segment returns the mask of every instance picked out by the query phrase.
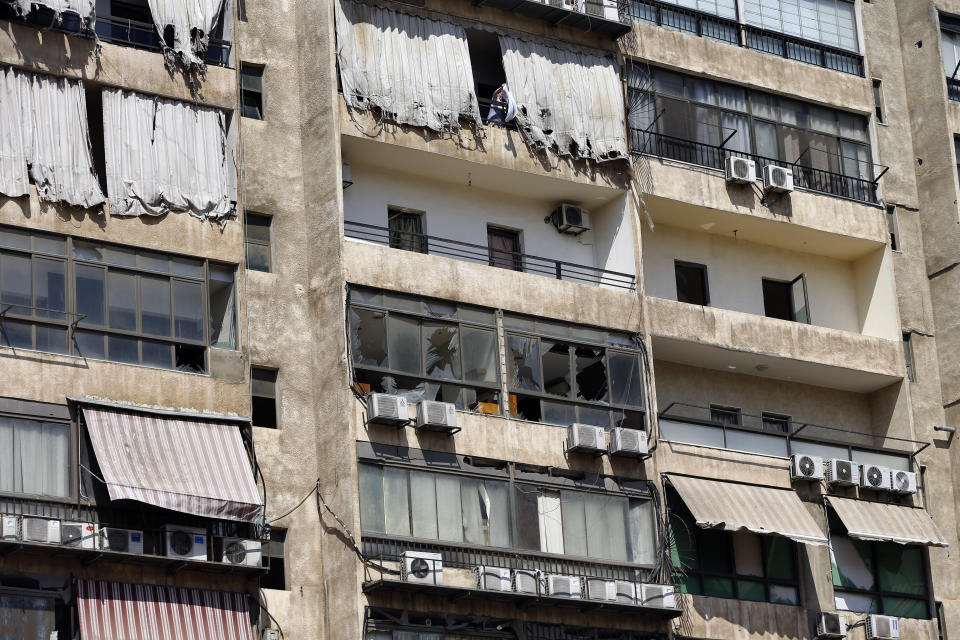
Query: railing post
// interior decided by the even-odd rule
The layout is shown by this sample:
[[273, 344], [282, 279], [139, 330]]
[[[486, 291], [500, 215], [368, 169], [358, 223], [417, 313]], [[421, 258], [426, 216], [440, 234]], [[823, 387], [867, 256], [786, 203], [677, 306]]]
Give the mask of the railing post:
[[561, 280], [562, 280], [562, 263], [558, 261], [555, 264], [556, 279]]

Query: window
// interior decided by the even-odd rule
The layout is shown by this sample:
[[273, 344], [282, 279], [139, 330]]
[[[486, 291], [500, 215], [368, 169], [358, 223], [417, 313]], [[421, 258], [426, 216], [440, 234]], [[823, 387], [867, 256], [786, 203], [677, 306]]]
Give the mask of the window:
[[0, 414], [0, 493], [12, 493], [46, 497], [69, 498], [72, 494], [71, 479], [71, 428], [68, 422], [42, 421], [9, 415]]
[[764, 314], [768, 317], [799, 322], [810, 323], [807, 298], [806, 275], [802, 274], [793, 280], [788, 282], [763, 278], [762, 285], [764, 308]]
[[906, 618], [929, 618], [926, 566], [926, 552], [923, 547], [885, 542], [870, 542], [850, 538], [832, 510], [828, 510], [831, 530], [830, 542], [831, 562], [836, 609], [864, 613], [875, 613]]
[[236, 329], [234, 291], [234, 268], [203, 260], [32, 232], [0, 226], [0, 342], [9, 347], [76, 355], [81, 357], [200, 373], [206, 371], [206, 346], [236, 349]]
[[916, 382], [916, 376], [913, 353], [912, 342], [912, 335], [909, 331], [902, 334], [902, 341], [907, 377], [908, 381], [912, 382]]
[[796, 543], [785, 538], [740, 532], [733, 533], [700, 528], [674, 490], [667, 487], [669, 511], [670, 550], [674, 584], [684, 593], [715, 597], [793, 605], [800, 605], [798, 586]]
[[882, 80], [874, 78], [872, 81], [873, 92], [875, 103], [875, 115], [877, 123], [881, 124], [885, 124], [884, 108], [884, 104], [882, 86]]
[[247, 18], [245, 2], [247, 0], [237, 0], [237, 10], [238, 20], [242, 22], [246, 22]]
[[427, 239], [423, 231], [423, 213], [391, 208], [388, 211], [389, 247], [422, 253], [428, 253]]
[[890, 246], [893, 251], [900, 251], [899, 234], [897, 210], [896, 206], [892, 205], [888, 205], [886, 208], [887, 219], [890, 241]]
[[271, 231], [272, 221], [271, 217], [247, 212], [244, 216], [246, 247], [246, 269], [264, 272], [271, 272]]
[[251, 367], [252, 422], [254, 426], [277, 429], [278, 423], [277, 416], [276, 391], [277, 371], [258, 367]]
[[744, 15], [746, 24], [854, 52], [858, 50], [858, 43], [854, 2], [850, 0], [744, 0]]
[[287, 590], [285, 575], [285, 542], [287, 531], [286, 529], [271, 528], [269, 540], [263, 544], [262, 553], [262, 565], [269, 567], [269, 572], [260, 578], [260, 587], [266, 589]]
[[954, 142], [955, 160], [957, 169], [958, 179], [960, 179], [960, 136], [954, 136]]
[[495, 227], [488, 225], [487, 229], [489, 260], [491, 266], [519, 271], [523, 270], [519, 232]]
[[786, 434], [790, 432], [790, 426], [792, 422], [791, 416], [787, 415], [768, 412], [762, 412], [761, 416], [762, 426], [764, 431], [768, 431]]
[[742, 413], [740, 408], [729, 406], [710, 404], [710, 418], [711, 422], [727, 425], [742, 425]]
[[262, 78], [264, 69], [263, 65], [254, 65], [249, 63], [241, 62], [240, 71], [240, 82], [242, 113], [244, 117], [263, 120]]
[[707, 278], [707, 269], [706, 265], [685, 262], [675, 261], [675, 273], [677, 292], [677, 301], [704, 306], [709, 306], [709, 292]]
[[942, 60], [944, 73], [948, 79], [955, 79], [960, 77], [960, 42], [960, 19], [942, 14], [940, 14], [939, 19], [941, 32], [940, 33], [940, 43]]

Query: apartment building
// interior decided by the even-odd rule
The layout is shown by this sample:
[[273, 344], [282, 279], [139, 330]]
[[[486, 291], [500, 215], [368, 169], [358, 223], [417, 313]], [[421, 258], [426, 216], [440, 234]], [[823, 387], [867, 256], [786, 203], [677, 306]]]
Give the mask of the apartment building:
[[0, 637], [84, 640], [170, 638], [429, 640], [948, 639], [960, 633], [960, 573], [950, 553], [958, 542], [954, 429], [960, 422], [959, 325], [953, 310], [960, 250], [960, 5], [954, 0], [337, 0], [309, 2], [14, 1], [0, 9]]

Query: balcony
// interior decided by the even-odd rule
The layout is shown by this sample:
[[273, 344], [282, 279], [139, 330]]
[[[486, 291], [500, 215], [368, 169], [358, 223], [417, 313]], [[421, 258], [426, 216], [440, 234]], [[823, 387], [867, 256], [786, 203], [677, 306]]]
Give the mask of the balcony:
[[781, 57], [857, 76], [864, 77], [864, 64], [862, 55], [841, 49], [740, 23], [736, 20], [719, 17], [715, 15], [654, 0], [628, 0], [628, 17], [635, 20]]
[[956, 101], [960, 102], [960, 78], [947, 76], [946, 78], [948, 97], [951, 101]]
[[472, 5], [479, 7], [484, 6], [502, 9], [545, 21], [554, 26], [563, 25], [606, 34], [615, 39], [630, 31], [630, 25], [621, 20], [625, 7], [625, 0], [473, 0]]

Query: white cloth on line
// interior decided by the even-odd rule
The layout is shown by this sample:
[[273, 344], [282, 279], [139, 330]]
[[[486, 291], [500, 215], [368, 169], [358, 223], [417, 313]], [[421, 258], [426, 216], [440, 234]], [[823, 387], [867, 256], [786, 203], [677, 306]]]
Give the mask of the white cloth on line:
[[89, 26], [94, 25], [96, 12], [95, 0], [1, 0], [11, 4], [15, 12], [21, 16], [27, 15], [35, 5], [48, 8], [54, 12], [59, 20], [61, 13], [72, 13], [77, 15]]
[[150, 11], [162, 42], [164, 32], [167, 26], [171, 26], [173, 30], [173, 52], [181, 58], [183, 62], [189, 65], [202, 66], [204, 55], [208, 47], [210, 32], [214, 29], [225, 6], [225, 0], [148, 0]]

